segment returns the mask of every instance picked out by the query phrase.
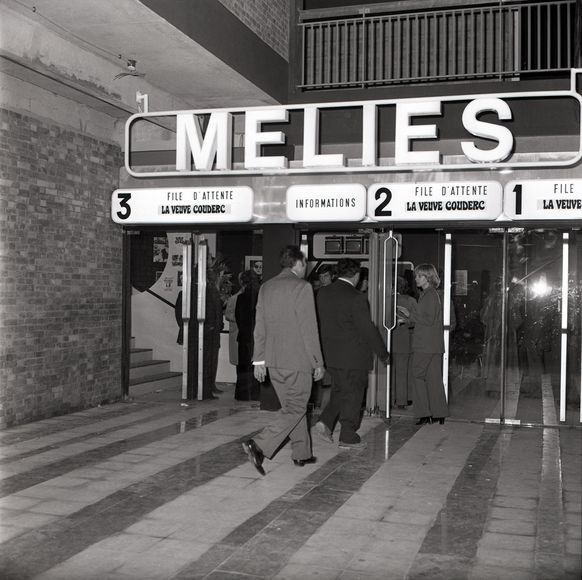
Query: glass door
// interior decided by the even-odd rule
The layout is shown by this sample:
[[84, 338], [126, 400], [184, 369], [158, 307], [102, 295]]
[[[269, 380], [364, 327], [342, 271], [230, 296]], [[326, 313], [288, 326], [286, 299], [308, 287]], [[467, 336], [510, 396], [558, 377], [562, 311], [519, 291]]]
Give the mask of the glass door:
[[574, 232], [564, 232], [554, 229], [527, 229], [510, 235], [508, 258], [509, 275], [515, 295], [514, 300], [519, 311], [519, 326], [517, 330], [518, 363], [520, 368], [519, 383], [506, 392], [506, 417], [516, 419], [522, 424], [532, 423], [550, 425], [580, 422], [580, 258], [580, 242]]
[[[568, 305], [566, 323], [568, 333], [567, 338], [565, 373], [565, 396], [560, 400], [561, 406], [559, 411], [560, 421], [573, 425], [582, 424], [582, 407], [581, 396], [582, 374], [582, 269], [582, 235], [579, 231], [569, 232], [568, 248], [568, 286], [567, 291]], [[565, 239], [563, 243], [565, 247]]]
[[[396, 297], [395, 280], [401, 248], [401, 237], [390, 233], [374, 233], [370, 234], [369, 275], [369, 284], [368, 291], [371, 315], [385, 342], [389, 345], [391, 333], [395, 323]], [[390, 407], [387, 403], [390, 399], [390, 365], [386, 366], [379, 362], [375, 356], [374, 370], [370, 373], [366, 405], [369, 413], [381, 413], [386, 417], [390, 417]]]
[[452, 416], [457, 418], [514, 424], [535, 424], [552, 425], [581, 423], [580, 393], [581, 375], [581, 323], [582, 243], [577, 232], [564, 232], [553, 229], [501, 229], [453, 232], [451, 284], [452, 310], [449, 367], [449, 404]]
[[370, 377], [368, 393], [368, 409], [383, 414], [387, 419], [394, 415], [412, 415], [414, 408], [412, 381], [412, 373], [410, 367], [410, 328], [395, 328], [395, 310], [397, 305], [404, 306], [407, 301], [415, 301], [419, 295], [414, 280], [414, 266], [424, 263], [433, 264], [444, 281], [444, 262], [445, 236], [442, 231], [424, 229], [372, 234], [370, 241], [370, 275], [369, 298], [373, 320], [381, 331], [391, 353], [390, 362], [387, 367], [378, 363]]
[[[503, 231], [491, 233], [487, 230], [456, 231], [452, 235], [451, 286], [451, 314], [449, 340], [448, 395], [449, 409], [452, 417], [473, 420], [482, 420], [499, 417], [502, 374], [502, 350], [503, 330], [502, 326], [503, 288]], [[505, 357], [510, 376], [514, 374], [517, 363], [517, 353], [514, 323], [512, 321], [509, 335], [515, 338], [508, 340], [508, 353]]]

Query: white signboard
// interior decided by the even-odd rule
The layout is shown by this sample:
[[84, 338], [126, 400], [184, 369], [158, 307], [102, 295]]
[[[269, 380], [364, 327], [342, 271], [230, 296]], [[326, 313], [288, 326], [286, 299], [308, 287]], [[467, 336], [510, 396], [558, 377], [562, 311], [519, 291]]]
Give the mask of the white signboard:
[[361, 184], [326, 184], [324, 185], [295, 185], [288, 188], [286, 210], [288, 219], [295, 222], [335, 222], [350, 221], [357, 222], [364, 219], [366, 212], [366, 188]]
[[111, 211], [113, 221], [120, 224], [182, 224], [248, 222], [252, 220], [253, 212], [253, 190], [245, 185], [235, 187], [166, 188], [136, 189], [120, 189], [113, 192]]
[[538, 180], [512, 181], [505, 186], [504, 205], [504, 212], [509, 218], [517, 220], [582, 220], [582, 179], [562, 180], [555, 180]]
[[[205, 110], [146, 112], [131, 116], [126, 123], [125, 165], [129, 175], [136, 177], [261, 173], [275, 172], [279, 174], [315, 173], [393, 172], [416, 167], [438, 170], [513, 167], [573, 166], [582, 158], [582, 127], [580, 121], [582, 96], [573, 90], [520, 93], [490, 94], [356, 101], [348, 102]], [[521, 161], [513, 155], [521, 146], [524, 136], [514, 130], [522, 110], [532, 111], [526, 121], [532, 131], [543, 117], [541, 101], [547, 100], [544, 110], [551, 108], [575, 128], [575, 145], [557, 158], [552, 150], [537, 152], [536, 160]], [[175, 150], [175, 160], [168, 170], [158, 171], [141, 170], [139, 166], [132, 166], [132, 147], [140, 124], [157, 120], [176, 128], [168, 133], [170, 147]], [[359, 130], [362, 153], [360, 163], [349, 163], [348, 152], [323, 153], [319, 130], [321, 118], [334, 109], [352, 110], [354, 119], [361, 119]], [[387, 164], [378, 157], [380, 117], [393, 123], [394, 157]], [[466, 138], [457, 140], [452, 156], [457, 160], [452, 163], [445, 158], [440, 137], [440, 124], [461, 129]], [[291, 111], [303, 117], [302, 136], [292, 138], [280, 129], [289, 124]], [[242, 142], [243, 164], [235, 164], [234, 126], [243, 126]], [[290, 144], [291, 156], [266, 154], [264, 145]], [[413, 142], [427, 141], [426, 149], [414, 151]], [[530, 100], [530, 107], [517, 106], [517, 101]], [[491, 142], [484, 149], [480, 140], [484, 138]], [[350, 132], [345, 132], [346, 144], [352, 137]], [[295, 156], [298, 149], [302, 150], [302, 156]]]
[[381, 183], [368, 187], [367, 216], [376, 221], [449, 221], [494, 220], [501, 214], [503, 204], [501, 183], [492, 181], [478, 181], [474, 182], [435, 182], [413, 183]]

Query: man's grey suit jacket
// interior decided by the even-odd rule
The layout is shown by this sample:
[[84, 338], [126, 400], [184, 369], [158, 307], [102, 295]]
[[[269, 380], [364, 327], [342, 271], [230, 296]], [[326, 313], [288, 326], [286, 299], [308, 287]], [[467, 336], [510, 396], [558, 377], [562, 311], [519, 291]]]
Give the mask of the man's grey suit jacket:
[[296, 276], [289, 268], [285, 268], [275, 277], [264, 283], [260, 288], [256, 311], [256, 320], [254, 332], [254, 361], [264, 361], [267, 367], [310, 372], [314, 369], [323, 366], [323, 358], [320, 345], [312, 286], [306, 281]]

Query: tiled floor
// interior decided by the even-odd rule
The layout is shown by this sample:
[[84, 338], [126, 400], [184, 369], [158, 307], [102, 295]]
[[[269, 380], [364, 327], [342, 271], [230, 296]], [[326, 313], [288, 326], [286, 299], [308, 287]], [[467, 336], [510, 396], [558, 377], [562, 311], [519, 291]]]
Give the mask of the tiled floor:
[[121, 403], [0, 431], [0, 577], [4, 580], [166, 580], [275, 578], [281, 579], [418, 579], [467, 580], [579, 579], [581, 571], [582, 429], [512, 428], [458, 421], [419, 427], [408, 417], [395, 418], [388, 428], [380, 418], [366, 418], [361, 429], [369, 448], [354, 453], [314, 438], [315, 465], [293, 466], [288, 446], [266, 464], [267, 476], [262, 478], [249, 463], [239, 444], [268, 423], [270, 413], [232, 399], [232, 386], [217, 400], [182, 407], [176, 394], [164, 393], [129, 403]]

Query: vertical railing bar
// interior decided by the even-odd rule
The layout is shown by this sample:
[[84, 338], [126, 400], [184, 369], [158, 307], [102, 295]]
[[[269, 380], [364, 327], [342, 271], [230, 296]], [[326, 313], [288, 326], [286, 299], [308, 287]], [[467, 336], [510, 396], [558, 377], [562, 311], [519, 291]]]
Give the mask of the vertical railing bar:
[[542, 8], [538, 3], [538, 29], [537, 27], [538, 33], [537, 54], [538, 66], [538, 70], [542, 69], [542, 45], [540, 36], [542, 28]]
[[469, 35], [468, 12], [464, 10], [461, 14], [461, 39], [463, 44], [461, 54], [461, 74], [466, 75], [468, 70], [469, 50]]
[[311, 26], [307, 27], [307, 25], [305, 29], [306, 37], [306, 61], [305, 84], [307, 85], [311, 84], [312, 66], [313, 68], [313, 34]]
[[319, 56], [318, 60], [319, 66], [319, 83], [323, 88], [325, 85], [325, 43], [326, 37], [325, 33], [326, 25], [323, 23], [321, 23], [319, 29], [320, 33], [319, 36], [320, 40], [318, 44], [319, 50]]
[[546, 12], [546, 40], [547, 48], [546, 52], [547, 56], [546, 68], [551, 70], [551, 27], [552, 7], [553, 6], [549, 5], [544, 8]]
[[311, 85], [315, 85], [316, 78], [315, 77], [317, 70], [317, 26], [314, 26], [311, 30]]
[[562, 58], [562, 38], [560, 22], [562, 18], [562, 9], [565, 5], [556, 5], [556, 16], [557, 28], [556, 51], [556, 68], [561, 70], [563, 61]]
[[532, 18], [533, 20], [532, 13], [532, 9], [531, 5], [526, 7], [527, 17], [527, 25], [526, 29], [527, 39], [527, 58], [526, 56], [527, 65], [526, 70], [531, 70], [532, 66], [532, 46], [531, 48], [532, 41], [531, 36], [532, 38], [531, 32]]
[[454, 77], [458, 74], [459, 67], [458, 48], [458, 37], [459, 33], [458, 26], [458, 13], [454, 13], [452, 20], [452, 40], [453, 40], [451, 57], [452, 69], [450, 73], [451, 76]]
[[414, 67], [412, 70], [412, 78], [417, 79], [421, 76], [420, 62], [421, 60], [420, 55], [422, 51], [422, 48], [420, 44], [421, 24], [420, 16], [417, 13], [414, 18], [412, 33], [412, 37], [414, 41], [414, 50], [416, 54], [415, 64], [413, 60]]
[[312, 48], [313, 52], [312, 67], [312, 74], [311, 85], [315, 85], [317, 81], [317, 46], [318, 38], [317, 33], [318, 25], [314, 25], [312, 32]]
[[360, 47], [361, 39], [361, 19], [355, 23], [355, 42], [354, 46], [355, 60], [355, 78], [353, 79], [356, 83], [360, 83], [362, 78], [361, 71], [361, 51]]
[[402, 76], [402, 21], [399, 15], [396, 18], [396, 27], [395, 34], [394, 51], [398, 56], [398, 60], [395, 61], [395, 68], [394, 77], [399, 80]]
[[481, 45], [480, 50], [481, 57], [479, 67], [482, 73], [486, 72], [486, 43], [485, 39], [486, 31], [486, 11], [482, 9], [481, 11], [480, 26], [481, 31], [480, 36], [480, 41]]
[[324, 29], [324, 25], [320, 23], [319, 30], [319, 36], [318, 34], [319, 41], [317, 45], [318, 49], [318, 60], [317, 58], [318, 66], [318, 84], [323, 85], [325, 80], [324, 75], [325, 74], [324, 47], [325, 36]]
[[444, 73], [445, 77], [448, 77], [451, 66], [452, 52], [451, 39], [452, 37], [450, 31], [452, 28], [452, 18], [450, 14], [446, 17], [445, 28], [445, 35], [447, 40], [446, 43], [447, 47], [447, 51], [445, 63], [445, 69]]
[[490, 40], [489, 44], [490, 48], [489, 57], [489, 71], [487, 72], [494, 74], [496, 70], [496, 48], [495, 44], [496, 40], [495, 29], [495, 14], [492, 8], [489, 12], [490, 22]]
[[499, 72], [498, 64], [499, 64], [499, 21], [499, 14], [496, 9], [491, 9], [491, 16], [492, 20], [491, 25], [491, 31], [492, 41], [491, 45], [493, 49], [493, 54], [491, 58], [491, 67], [494, 74]]
[[424, 42], [424, 64], [423, 77], [428, 78], [430, 71], [429, 61], [430, 57], [430, 53], [428, 49], [430, 45], [431, 33], [431, 25], [430, 14], [427, 14], [424, 18], [424, 29], [426, 32]]
[[418, 23], [417, 32], [419, 37], [417, 42], [418, 46], [418, 74], [420, 79], [426, 78], [426, 61], [425, 57], [426, 53], [425, 48], [428, 41], [428, 31], [427, 24], [428, 20], [426, 15], [422, 15], [418, 17]]
[[362, 83], [362, 87], [365, 87], [367, 78], [367, 64], [365, 61], [365, 57], [367, 41], [367, 37], [366, 22], [363, 15], [360, 25], [360, 41], [358, 44], [359, 53], [360, 57], [359, 61], [360, 81]]
[[434, 65], [434, 77], [437, 78], [440, 73], [440, 51], [436, 48], [441, 46], [441, 22], [442, 18], [439, 15], [435, 15], [435, 25], [434, 48], [434, 57], [433, 61]]
[[412, 57], [412, 44], [414, 40], [412, 30], [412, 19], [410, 16], [407, 18], [408, 24], [407, 28], [408, 30], [408, 66], [406, 78], [409, 80], [413, 77], [413, 71], [414, 61]]
[[[434, 32], [434, 27], [435, 17], [428, 14], [426, 17], [426, 27], [427, 35], [426, 33], [425, 52], [425, 77], [429, 78], [433, 69], [432, 64], [432, 55], [430, 49], [431, 43], [433, 42]], [[435, 48], [436, 51], [436, 45]]]
[[360, 23], [359, 21], [355, 23], [354, 30], [354, 69], [355, 73], [354, 82], [359, 82], [360, 68], [359, 70], [360, 62], [360, 54], [358, 49], [359, 47], [359, 38], [360, 36], [359, 31]]
[[340, 53], [339, 49], [340, 47], [340, 26], [342, 26], [338, 23], [333, 26], [335, 42], [333, 44], [333, 72], [332, 76], [335, 84], [339, 83]]
[[322, 30], [322, 34], [323, 34], [321, 47], [322, 47], [321, 63], [322, 71], [322, 80], [324, 85], [329, 85], [329, 70], [328, 63], [330, 43], [329, 40], [329, 22], [326, 23]]
[[371, 56], [370, 61], [372, 68], [370, 72], [370, 80], [376, 81], [378, 76], [377, 72], [378, 70], [378, 54], [377, 45], [378, 47], [377, 39], [378, 35], [377, 28], [377, 19], [368, 19], [370, 30], [370, 37], [368, 41], [368, 49]]
[[[572, 10], [570, 10], [569, 5], [566, 5], [567, 37], [566, 48], [567, 46], [567, 63], [566, 67], [569, 68], [576, 65], [572, 62], [572, 44], [571, 33], [572, 21], [571, 17], [572, 15]], [[573, 9], [576, 9], [575, 4]], [[578, 9], [582, 10], [582, 8]]]
[[306, 86], [307, 82], [307, 32], [308, 34], [307, 26], [302, 26], [301, 29], [301, 84]]
[[477, 37], [476, 33], [477, 25], [477, 11], [473, 9], [470, 13], [470, 35], [471, 39], [470, 46], [470, 56], [469, 63], [467, 67], [467, 71], [474, 75], [476, 74], [476, 49]]
[[378, 65], [377, 69], [376, 80], [381, 81], [385, 81], [386, 79], [384, 76], [384, 21], [381, 17], [376, 20], [376, 25], [378, 28], [378, 43], [376, 46], [376, 57], [378, 61]]
[[334, 23], [330, 22], [328, 25], [328, 44], [327, 48], [328, 60], [328, 73], [329, 84], [333, 84], [333, 69], [334, 65], [333, 50], [334, 46], [333, 39], [333, 35]]
[[319, 26], [314, 26], [313, 33], [313, 45], [314, 49], [313, 68], [313, 74], [312, 83], [313, 85], [317, 84], [318, 79], [317, 77], [319, 68], [318, 61], [318, 48], [319, 36], [318, 32], [319, 30]]
[[504, 32], [505, 28], [503, 25], [504, 14], [503, 9], [499, 9], [499, 54], [497, 62], [497, 69], [499, 72], [499, 78], [501, 79], [503, 75], [504, 70], [503, 61], [504, 50], [505, 44], [505, 36]]
[[306, 86], [307, 76], [306, 78], [307, 72], [307, 27], [302, 25], [301, 30], [301, 84]]
[[514, 13], [515, 17], [517, 33], [516, 32], [515, 44], [516, 48], [514, 54], [516, 59], [514, 63], [514, 69], [521, 71], [522, 65], [522, 49], [521, 44], [522, 24], [522, 20], [520, 17], [520, 11], [516, 10]]
[[342, 33], [343, 41], [342, 46], [343, 50], [342, 73], [342, 79], [344, 82], [348, 82], [349, 60], [349, 56], [350, 54], [348, 49], [349, 41], [349, 24], [346, 22], [343, 28]]

